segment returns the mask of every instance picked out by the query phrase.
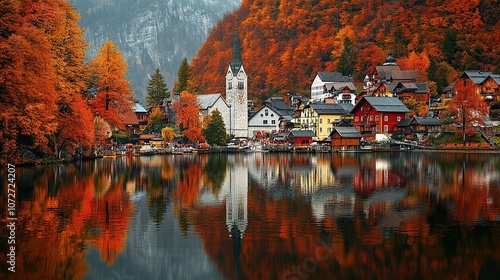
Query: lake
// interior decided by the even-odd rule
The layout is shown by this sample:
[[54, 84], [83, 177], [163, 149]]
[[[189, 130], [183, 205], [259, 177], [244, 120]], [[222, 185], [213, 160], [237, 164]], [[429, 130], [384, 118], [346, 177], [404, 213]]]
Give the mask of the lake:
[[4, 167], [0, 173], [2, 185], [1, 210], [0, 278], [11, 279], [500, 279], [500, 154], [415, 152], [335, 153], [254, 153], [171, 155], [107, 158], [57, 166], [15, 167], [15, 208], [8, 209], [8, 169]]

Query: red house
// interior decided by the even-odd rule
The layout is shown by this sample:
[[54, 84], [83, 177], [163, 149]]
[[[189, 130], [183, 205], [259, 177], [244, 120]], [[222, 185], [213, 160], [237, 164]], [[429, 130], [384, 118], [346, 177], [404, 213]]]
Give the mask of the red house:
[[310, 130], [292, 130], [288, 135], [288, 139], [290, 143], [297, 145], [308, 145], [312, 143], [313, 142], [313, 138], [316, 136], [314, 132]]
[[350, 113], [353, 115], [353, 126], [358, 128], [359, 131], [365, 140], [375, 140], [376, 134], [390, 134], [395, 132], [395, 125], [405, 118], [405, 114], [411, 111], [397, 98], [393, 97], [383, 97], [363, 96], [359, 102], [354, 106]]

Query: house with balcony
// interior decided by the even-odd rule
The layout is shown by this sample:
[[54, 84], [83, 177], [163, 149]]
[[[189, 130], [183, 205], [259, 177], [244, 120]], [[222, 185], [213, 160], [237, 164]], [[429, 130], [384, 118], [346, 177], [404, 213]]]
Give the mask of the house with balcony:
[[411, 112], [398, 98], [392, 97], [385, 97], [363, 96], [358, 103], [354, 106], [350, 112], [353, 116], [353, 126], [357, 128], [365, 140], [376, 140], [386, 135], [393, 134], [396, 130], [396, 124], [405, 118], [406, 113]]
[[317, 73], [311, 85], [311, 100], [316, 101], [322, 101], [326, 98], [333, 97], [333, 94], [339, 90], [347, 87], [353, 92], [357, 91], [352, 78], [353, 77], [345, 76], [338, 72], [317, 72]]

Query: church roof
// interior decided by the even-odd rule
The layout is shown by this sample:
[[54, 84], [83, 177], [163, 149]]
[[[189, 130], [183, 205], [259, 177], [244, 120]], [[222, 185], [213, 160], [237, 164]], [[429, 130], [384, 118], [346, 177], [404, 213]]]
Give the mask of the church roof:
[[216, 103], [218, 99], [222, 97], [223, 96], [219, 93], [215, 93], [217, 94], [202, 94], [198, 95], [198, 99], [201, 106], [201, 109], [205, 110], [212, 106]]
[[241, 46], [237, 27], [236, 26], [233, 42], [232, 53], [232, 57], [230, 62], [230, 66], [234, 76], [235, 75], [236, 75], [240, 69], [242, 65], [242, 63]]

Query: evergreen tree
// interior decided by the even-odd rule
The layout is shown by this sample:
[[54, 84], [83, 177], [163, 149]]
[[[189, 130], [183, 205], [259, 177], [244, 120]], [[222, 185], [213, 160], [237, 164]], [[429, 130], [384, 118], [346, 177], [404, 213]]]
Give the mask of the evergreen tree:
[[225, 145], [227, 142], [226, 129], [220, 112], [216, 109], [210, 114], [210, 118], [207, 125], [203, 131], [203, 135], [206, 139], [208, 143], [218, 145]]
[[156, 68], [156, 70], [151, 76], [147, 88], [147, 94], [146, 101], [148, 106], [153, 106], [161, 102], [165, 99], [170, 97], [170, 93], [162, 75], [161, 74], [159, 68]]
[[178, 78], [174, 85], [173, 92], [178, 93], [180, 93], [184, 91], [184, 90], [188, 90], [189, 82], [192, 78], [192, 74], [190, 66], [188, 63], [186, 58], [185, 57], [182, 61], [178, 71]]
[[356, 54], [355, 54], [353, 46], [350, 40], [346, 37], [344, 39], [344, 49], [339, 60], [337, 67], [337, 71], [347, 76], [352, 75], [354, 71], [356, 58]]

